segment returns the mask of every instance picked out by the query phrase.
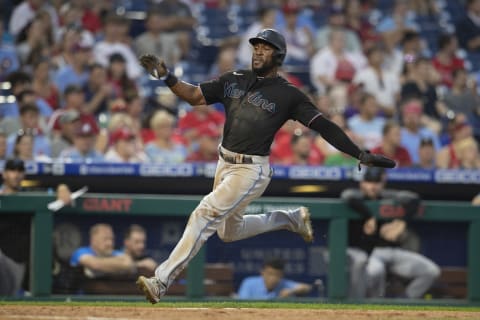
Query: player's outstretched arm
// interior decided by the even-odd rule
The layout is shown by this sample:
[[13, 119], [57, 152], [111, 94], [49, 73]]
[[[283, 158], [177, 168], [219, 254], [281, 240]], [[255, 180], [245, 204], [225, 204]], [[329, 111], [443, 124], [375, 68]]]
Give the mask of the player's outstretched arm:
[[375, 166], [387, 168], [392, 168], [396, 166], [396, 163], [392, 160], [381, 155], [376, 154], [372, 154], [368, 151], [362, 151], [346, 134], [338, 125], [327, 119], [323, 115], [319, 115], [309, 124], [310, 128], [321, 134], [324, 139], [337, 149], [359, 160], [361, 164], [369, 166]]
[[206, 104], [205, 99], [199, 87], [183, 81], [179, 81], [176, 76], [171, 73], [166, 66], [164, 60], [152, 54], [143, 54], [139, 59], [141, 65], [149, 74], [158, 79], [163, 80], [173, 93], [193, 106]]

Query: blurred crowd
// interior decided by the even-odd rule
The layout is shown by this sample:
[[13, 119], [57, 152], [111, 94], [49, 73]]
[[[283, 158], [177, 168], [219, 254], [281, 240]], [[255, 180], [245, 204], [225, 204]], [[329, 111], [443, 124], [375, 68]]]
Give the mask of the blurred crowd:
[[[360, 147], [395, 158], [400, 167], [480, 169], [478, 143], [480, 139], [480, 62], [480, 0], [430, 0], [422, 1], [406, 0], [264, 1], [242, 0], [146, 0], [138, 1], [34, 0], [6, 1], [0, 23], [0, 159], [15, 157], [25, 161], [178, 163], [215, 161], [224, 123], [223, 105], [191, 107], [175, 97], [161, 81], [154, 81], [140, 66], [136, 57], [143, 53], [153, 53], [164, 58], [170, 69], [183, 79], [194, 82], [209, 80], [228, 70], [250, 67], [251, 50], [247, 39], [263, 28], [272, 27], [281, 31], [287, 42], [287, 54], [281, 75], [310, 95], [321, 111], [346, 131]], [[338, 151], [299, 123], [287, 122], [277, 135], [272, 148], [271, 163], [287, 165], [355, 166], [356, 161]], [[234, 13], [237, 18], [235, 28], [222, 28], [221, 20], [231, 21]], [[461, 11], [454, 16], [449, 9], [452, 5]]]

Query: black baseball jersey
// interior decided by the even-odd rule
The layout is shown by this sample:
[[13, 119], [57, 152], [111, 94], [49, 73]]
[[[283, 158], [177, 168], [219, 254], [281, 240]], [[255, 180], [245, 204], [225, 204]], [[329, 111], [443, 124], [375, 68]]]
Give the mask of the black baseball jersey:
[[273, 77], [259, 78], [252, 70], [239, 70], [224, 74], [217, 79], [199, 84], [207, 104], [222, 102], [225, 108], [226, 116], [222, 144], [225, 148], [234, 152], [245, 154], [267, 156], [270, 152], [270, 148], [276, 133], [288, 119], [294, 119], [307, 126], [320, 112], [306, 95], [282, 77]]

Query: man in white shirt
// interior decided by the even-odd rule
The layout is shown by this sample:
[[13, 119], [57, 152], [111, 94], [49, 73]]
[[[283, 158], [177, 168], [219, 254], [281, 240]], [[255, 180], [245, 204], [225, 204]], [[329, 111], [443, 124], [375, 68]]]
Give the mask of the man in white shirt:
[[127, 63], [127, 74], [130, 79], [136, 79], [143, 73], [143, 69], [139, 65], [137, 58], [131, 47], [124, 43], [123, 40], [126, 36], [125, 32], [127, 31], [126, 25], [128, 25], [128, 21], [121, 17], [113, 14], [106, 17], [104, 30], [105, 32], [105, 36], [104, 40], [97, 43], [94, 48], [93, 52], [95, 61], [107, 67], [109, 60], [109, 58], [112, 54], [117, 53], [121, 54], [125, 59]]
[[52, 22], [52, 26], [55, 30], [59, 25], [58, 16], [56, 12], [54, 7], [49, 4], [44, 0], [26, 0], [21, 3], [15, 7], [11, 16], [9, 23], [9, 32], [15, 37], [32, 21], [39, 10], [43, 10], [49, 13]]
[[380, 108], [386, 115], [390, 117], [394, 115], [396, 102], [400, 88], [399, 77], [393, 73], [383, 68], [384, 53], [383, 49], [378, 46], [374, 46], [367, 51], [368, 65], [367, 67], [357, 72], [353, 80], [354, 84], [361, 84], [365, 91], [375, 96], [376, 99]]

